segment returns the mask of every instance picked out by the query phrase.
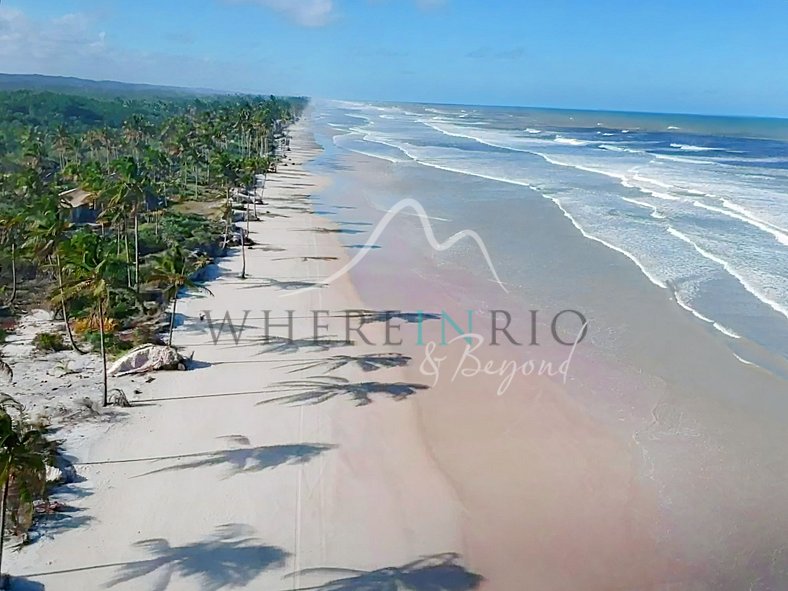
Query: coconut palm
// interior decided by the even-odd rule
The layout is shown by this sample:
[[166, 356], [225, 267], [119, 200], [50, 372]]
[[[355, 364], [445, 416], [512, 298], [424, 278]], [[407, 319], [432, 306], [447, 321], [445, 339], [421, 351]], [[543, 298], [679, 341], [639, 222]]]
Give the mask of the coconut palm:
[[23, 416], [15, 420], [4, 407], [0, 407], [0, 486], [2, 486], [2, 506], [0, 510], [0, 573], [2, 566], [2, 560], [8, 511], [16, 509], [16, 516], [24, 512], [32, 514], [32, 502], [46, 493], [46, 468], [54, 459], [54, 445], [47, 440], [42, 429], [35, 428], [26, 423]]
[[61, 170], [66, 166], [67, 162], [66, 156], [69, 149], [72, 144], [72, 138], [67, 128], [61, 124], [56, 128], [53, 140], [53, 146], [58, 156], [59, 165]]
[[181, 289], [200, 291], [213, 295], [209, 289], [196, 283], [191, 279], [191, 275], [198, 269], [198, 265], [193, 262], [179, 246], [167, 251], [158, 257], [149, 278], [152, 283], [154, 282], [164, 286], [164, 294], [167, 299], [172, 299], [173, 303], [168, 334], [168, 345], [171, 346], [178, 299], [178, 295]]
[[25, 221], [22, 211], [18, 208], [14, 209], [9, 205], [7, 205], [0, 210], [0, 246], [8, 250], [10, 254], [10, 261], [12, 278], [11, 287], [11, 293], [5, 305], [12, 305], [15, 300], [17, 292], [17, 276], [16, 271], [17, 247]]
[[127, 211], [133, 220], [134, 244], [135, 255], [134, 260], [134, 285], [135, 291], [139, 292], [139, 275], [140, 263], [139, 240], [139, 211], [145, 199], [147, 188], [147, 179], [141, 172], [136, 160], [130, 157], [123, 157], [112, 162], [113, 179], [107, 192], [110, 206], [118, 206]]
[[100, 352], [103, 370], [103, 390], [102, 405], [108, 406], [108, 385], [107, 362], [105, 339], [105, 328], [107, 324], [111, 293], [129, 289], [122, 284], [121, 278], [125, 267], [124, 262], [110, 249], [106, 249], [106, 244], [100, 237], [84, 229], [74, 235], [64, 250], [65, 259], [64, 268], [67, 273], [67, 279], [63, 291], [63, 296], [68, 298], [80, 296], [87, 297], [93, 304], [100, 335]]
[[58, 198], [50, 193], [42, 196], [29, 206], [25, 214], [28, 223], [26, 228], [27, 240], [22, 246], [32, 253], [35, 260], [52, 268], [58, 283], [58, 296], [56, 300], [60, 305], [67, 334], [72, 349], [80, 354], [85, 353], [77, 345], [70, 327], [67, 304], [68, 300], [64, 292], [64, 284], [63, 269], [61, 257], [62, 246], [71, 227], [70, 222], [65, 219], [64, 210]]

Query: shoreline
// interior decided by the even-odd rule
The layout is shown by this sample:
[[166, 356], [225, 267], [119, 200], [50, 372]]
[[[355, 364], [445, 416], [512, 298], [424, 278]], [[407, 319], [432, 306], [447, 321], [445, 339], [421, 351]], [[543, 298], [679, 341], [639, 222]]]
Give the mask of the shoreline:
[[[523, 299], [501, 294], [488, 279], [485, 264], [472, 248], [458, 248], [458, 255], [431, 252], [419, 224], [402, 217], [394, 221], [374, 252], [374, 262], [350, 272], [363, 297], [397, 309], [448, 310], [460, 319], [464, 310], [510, 309], [525, 317], [530, 308], [551, 310], [572, 307], [575, 288], [594, 312], [591, 325], [604, 332], [591, 335], [588, 347], [578, 352], [566, 386], [538, 378], [523, 378], [502, 397], [495, 396], [496, 380], [477, 377], [463, 384], [445, 379], [417, 400], [427, 443], [469, 512], [465, 523], [469, 565], [488, 577], [484, 588], [508, 590], [526, 582], [547, 589], [577, 587], [596, 590], [665, 586], [736, 589], [753, 565], [737, 570], [730, 562], [758, 531], [773, 544], [780, 543], [780, 524], [773, 522], [782, 504], [774, 498], [771, 470], [749, 463], [751, 457], [771, 457], [776, 465], [788, 465], [780, 446], [785, 401], [777, 376], [741, 363], [712, 326], [700, 322], [642, 276], [629, 260], [576, 234], [574, 226], [542, 196], [443, 171], [432, 171], [413, 163], [395, 162], [330, 146], [344, 183], [330, 192], [326, 202], [351, 203], [357, 218], [374, 222], [402, 196], [423, 198], [439, 240], [467, 227], [480, 231], [495, 262], [514, 259], [527, 279], [513, 286]], [[519, 251], [507, 242], [513, 235], [494, 231], [501, 219], [516, 220], [529, 248]], [[417, 370], [425, 349], [410, 345], [410, 379], [424, 379]], [[762, 501], [756, 516], [748, 520], [740, 514], [740, 503]], [[488, 355], [491, 361], [516, 358], [517, 350]], [[499, 200], [473, 198], [487, 190]], [[364, 242], [363, 236], [349, 236], [345, 243]], [[700, 481], [726, 484], [708, 490]], [[333, 129], [322, 135], [331, 146]], [[543, 269], [560, 269], [561, 275], [552, 276]], [[685, 355], [674, 347], [679, 338]], [[571, 276], [571, 286], [560, 281]]]

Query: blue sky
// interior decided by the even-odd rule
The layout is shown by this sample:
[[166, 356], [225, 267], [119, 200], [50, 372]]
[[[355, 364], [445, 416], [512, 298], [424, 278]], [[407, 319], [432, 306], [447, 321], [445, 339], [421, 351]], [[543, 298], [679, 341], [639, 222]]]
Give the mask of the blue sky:
[[776, 116], [788, 116], [788, 2], [784, 0], [733, 1], [725, 0], [529, 0], [515, 1], [441, 0], [2, 0], [0, 7], [0, 72], [47, 74], [331, 98], [437, 102]]

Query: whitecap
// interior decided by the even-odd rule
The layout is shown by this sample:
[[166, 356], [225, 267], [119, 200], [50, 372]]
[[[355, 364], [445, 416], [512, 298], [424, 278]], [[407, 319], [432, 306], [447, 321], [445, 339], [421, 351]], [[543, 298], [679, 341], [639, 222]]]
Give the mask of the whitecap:
[[567, 138], [560, 136], [555, 136], [557, 137], [553, 140], [557, 143], [576, 146], [582, 146], [587, 145], [591, 142], [581, 140], [574, 138]]
[[671, 148], [678, 149], [684, 151], [700, 152], [707, 151], [726, 151], [722, 148], [720, 148], [701, 146], [691, 145], [685, 144], [671, 143], [670, 146]]
[[701, 256], [718, 264], [730, 275], [738, 281], [746, 291], [777, 312], [788, 318], [788, 309], [763, 294], [746, 280], [733, 266], [729, 261], [704, 249], [685, 234], [669, 226], [667, 230], [669, 234], [687, 243], [695, 249]]

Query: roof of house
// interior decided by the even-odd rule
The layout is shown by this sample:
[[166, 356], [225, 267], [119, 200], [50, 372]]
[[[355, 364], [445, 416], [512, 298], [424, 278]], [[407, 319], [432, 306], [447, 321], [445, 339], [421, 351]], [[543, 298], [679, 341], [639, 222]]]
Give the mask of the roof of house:
[[59, 194], [60, 197], [67, 201], [72, 208], [75, 208], [87, 205], [91, 205], [92, 193], [81, 188], [76, 188], [64, 191]]

